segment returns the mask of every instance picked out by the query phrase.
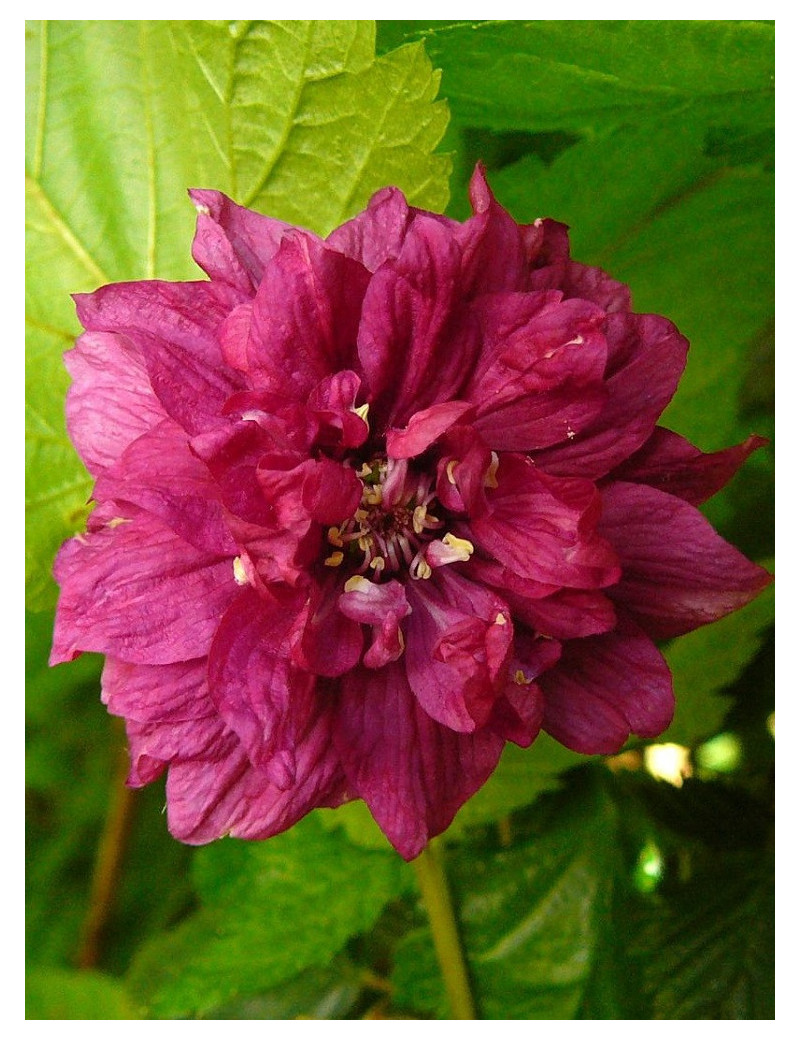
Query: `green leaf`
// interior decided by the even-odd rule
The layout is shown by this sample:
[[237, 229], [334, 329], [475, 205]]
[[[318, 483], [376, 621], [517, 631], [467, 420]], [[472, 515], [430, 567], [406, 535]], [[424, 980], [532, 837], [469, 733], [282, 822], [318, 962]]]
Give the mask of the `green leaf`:
[[598, 132], [608, 130], [650, 114], [681, 113], [688, 121], [701, 114], [704, 119], [725, 124], [734, 113], [734, 122], [769, 125], [774, 117], [774, 26], [758, 22], [724, 21], [554, 21], [498, 21], [450, 23], [408, 23], [408, 33], [392, 29], [390, 39], [422, 38], [434, 63], [443, 69], [442, 93], [451, 103], [454, 118], [459, 124], [502, 130]]
[[224, 840], [200, 851], [195, 857], [195, 880], [203, 906], [176, 929], [145, 946], [132, 964], [130, 987], [147, 1004], [151, 1017], [200, 1017], [231, 1002], [258, 994], [305, 969], [325, 964], [350, 937], [370, 929], [387, 903], [401, 894], [407, 883], [406, 867], [397, 855], [354, 848], [340, 833], [327, 833], [313, 816], [281, 835], [261, 844]]
[[675, 718], [669, 728], [659, 740], [694, 746], [720, 729], [731, 703], [719, 694], [734, 682], [761, 647], [763, 633], [774, 618], [774, 587], [769, 587], [755, 600], [740, 611], [688, 634], [670, 644], [664, 653], [673, 675], [676, 704]]
[[60, 21], [28, 24], [26, 57], [27, 393], [27, 507], [26, 586], [31, 609], [52, 605], [56, 593], [49, 571], [58, 545], [81, 528], [91, 484], [66, 435], [62, 406], [67, 383], [60, 356], [79, 331], [69, 296], [115, 280], [198, 277], [190, 256], [194, 214], [186, 195], [187, 187], [217, 187], [250, 206], [324, 233], [362, 207], [374, 191], [391, 182], [401, 187], [416, 204], [439, 209], [447, 202], [448, 158], [431, 154], [444, 132], [448, 116], [444, 103], [434, 102], [439, 80], [419, 43], [374, 60], [374, 23], [364, 21], [224, 22]]
[[94, 972], [53, 969], [40, 969], [29, 972], [26, 978], [26, 1020], [97, 1020], [136, 1019], [140, 1017], [121, 982], [109, 976]]
[[360, 999], [364, 983], [362, 973], [343, 956], [335, 958], [329, 967], [310, 968], [290, 979], [285, 979], [277, 986], [260, 994], [221, 1007], [206, 1015], [207, 1019], [228, 1020], [280, 1020], [299, 1019], [328, 1020], [345, 1018]]
[[715, 865], [676, 889], [659, 905], [636, 940], [637, 956], [642, 961], [645, 986], [654, 1002], [654, 1019], [689, 1020], [775, 1019], [774, 861], [770, 851], [716, 856]]
[[[538, 836], [504, 851], [452, 850], [447, 860], [465, 946], [482, 1019], [571, 1019], [576, 1015], [590, 981], [608, 923], [613, 887], [619, 871], [616, 847], [616, 808], [599, 784], [589, 781], [556, 801], [549, 824]], [[393, 975], [397, 1004], [448, 1016], [429, 931], [425, 929], [411, 934], [398, 947]]]

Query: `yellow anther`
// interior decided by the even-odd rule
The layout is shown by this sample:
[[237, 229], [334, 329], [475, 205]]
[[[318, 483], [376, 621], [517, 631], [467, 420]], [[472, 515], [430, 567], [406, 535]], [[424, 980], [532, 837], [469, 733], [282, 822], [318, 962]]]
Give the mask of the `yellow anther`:
[[365, 520], [369, 516], [368, 511], [360, 508], [355, 511], [354, 516], [355, 520], [360, 523]]
[[413, 529], [416, 534], [422, 534], [425, 529], [425, 521], [427, 513], [427, 507], [424, 505], [417, 505], [413, 512], [412, 521]]
[[381, 556], [376, 556], [371, 560], [369, 565], [371, 569], [375, 570], [377, 573], [381, 573], [384, 569], [386, 565], [385, 559]]
[[110, 529], [114, 529], [119, 526], [126, 523], [131, 522], [128, 519], [120, 517], [116, 517], [108, 521], [106, 526]]
[[362, 496], [362, 501], [369, 505], [381, 505], [383, 495], [382, 486], [378, 484], [373, 486], [366, 486]]
[[367, 535], [363, 535], [358, 538], [358, 545], [360, 549], [364, 552], [371, 548], [373, 544], [373, 540], [371, 536]]
[[337, 567], [342, 564], [344, 557], [343, 552], [337, 550], [324, 560], [325, 566], [332, 567]]
[[442, 543], [450, 548], [453, 552], [458, 554], [456, 559], [460, 561], [468, 561], [474, 551], [474, 545], [469, 540], [460, 538], [449, 532], [442, 537]]
[[530, 685], [534, 679], [526, 677], [521, 669], [517, 669], [514, 676], [514, 680], [515, 684], [520, 685]]
[[330, 544], [341, 548], [344, 544], [341, 536], [341, 532], [339, 528], [335, 526], [328, 528], [327, 539]]
[[432, 570], [429, 564], [425, 560], [420, 558], [416, 563], [411, 570], [411, 575], [413, 579], [417, 580], [421, 579], [425, 580], [431, 578]]
[[456, 483], [454, 475], [454, 471], [456, 467], [459, 463], [459, 460], [452, 459], [446, 466], [446, 475], [449, 482], [453, 485]]
[[494, 624], [502, 626], [507, 624], [507, 618], [501, 613], [497, 613]]
[[248, 579], [245, 570], [241, 557], [236, 556], [233, 561], [233, 572], [235, 581], [239, 585], [244, 585], [248, 583]]
[[354, 410], [357, 415], [368, 425], [368, 421], [369, 403], [365, 403]]
[[350, 592], [363, 590], [365, 586], [369, 587], [373, 584], [361, 575], [353, 575], [344, 583], [344, 592]]
[[495, 452], [491, 452], [491, 461], [484, 479], [484, 486], [491, 488], [498, 488], [497, 473], [499, 462], [499, 455]]

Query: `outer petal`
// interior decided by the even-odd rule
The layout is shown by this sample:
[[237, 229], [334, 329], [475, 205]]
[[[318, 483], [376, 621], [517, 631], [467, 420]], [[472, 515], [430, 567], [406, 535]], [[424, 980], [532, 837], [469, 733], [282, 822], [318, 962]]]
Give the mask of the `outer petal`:
[[150, 281], [108, 285], [89, 295], [76, 295], [78, 315], [87, 330], [122, 333], [135, 344], [144, 359], [153, 389], [165, 411], [190, 433], [197, 433], [216, 423], [226, 398], [242, 387], [239, 374], [225, 364], [218, 341], [217, 332], [225, 318], [240, 301], [240, 296], [227, 286], [204, 282], [177, 283]]
[[640, 448], [652, 433], [658, 418], [674, 394], [685, 365], [688, 343], [671, 322], [658, 316], [617, 313], [608, 316], [606, 331], [609, 348], [609, 360], [606, 376], [607, 402], [597, 418], [568, 442], [537, 453], [537, 464], [551, 473], [562, 475], [578, 475], [592, 479], [602, 477]]
[[59, 552], [54, 572], [61, 589], [51, 664], [70, 660], [83, 651], [105, 653], [136, 664], [165, 664], [199, 657], [206, 654], [219, 620], [237, 592], [230, 558], [224, 559], [201, 552], [178, 537], [159, 519], [142, 513], [132, 519], [68, 541]]
[[498, 486], [487, 494], [489, 508], [486, 514], [472, 520], [464, 528], [475, 545], [521, 577], [537, 582], [580, 589], [602, 588], [616, 582], [620, 573], [616, 555], [607, 541], [596, 533], [595, 528], [600, 509], [599, 494], [589, 481], [556, 479], [542, 473], [526, 458], [507, 454], [501, 460], [498, 472]]
[[243, 293], [250, 295], [261, 281], [264, 267], [277, 250], [283, 234], [291, 226], [280, 221], [254, 212], [238, 205], [222, 193], [214, 190], [195, 189], [188, 192], [198, 212], [197, 227], [191, 253], [196, 262], [213, 280], [227, 283]]
[[486, 728], [472, 734], [457, 733], [433, 720], [420, 706], [410, 688], [401, 661], [376, 670], [356, 669], [343, 678], [341, 699], [334, 726], [334, 740], [344, 766], [351, 791], [366, 801], [375, 819], [400, 854], [408, 861], [420, 853], [430, 838], [445, 830], [462, 804], [483, 785], [497, 764], [504, 744], [503, 738]]
[[725, 486], [752, 452], [768, 443], [765, 438], [752, 435], [739, 445], [724, 450], [706, 454], [678, 435], [658, 426], [643, 447], [611, 474], [612, 479], [649, 485], [685, 500], [694, 505], [699, 505]]
[[556, 666], [542, 674], [538, 681], [545, 694], [544, 729], [567, 747], [585, 754], [607, 754], [619, 751], [631, 733], [644, 737], [656, 737], [670, 724], [674, 706], [671, 676], [666, 662], [651, 641], [629, 621], [623, 621], [614, 632], [565, 643], [560, 661]]
[[622, 580], [608, 593], [631, 613], [642, 628], [655, 639], [672, 638], [715, 620], [745, 605], [772, 581], [772, 576], [762, 568], [752, 563], [717, 534], [698, 510], [682, 500], [648, 486], [616, 482], [603, 490], [603, 514], [598, 528], [618, 550], [623, 569]]
[[64, 355], [65, 364], [73, 380], [67, 398], [67, 424], [71, 439], [90, 472], [95, 476], [113, 463], [131, 442], [166, 417], [166, 413], [154, 393], [141, 354], [130, 340], [123, 336], [110, 333], [93, 332], [81, 335], [74, 348]]
[[303, 400], [325, 378], [343, 369], [353, 369], [356, 361], [354, 350], [362, 302], [370, 278], [366, 269], [355, 261], [326, 247], [312, 235], [294, 231], [285, 235], [273, 260], [267, 265], [254, 302], [247, 353], [251, 385], [281, 393], [286, 399]]
[[334, 807], [346, 800], [347, 794], [338, 755], [332, 743], [330, 706], [320, 702], [316, 713], [307, 723], [295, 746], [295, 774], [293, 784], [284, 790], [272, 782], [266, 770], [254, 767], [243, 751], [234, 749], [219, 759], [194, 759], [173, 763], [170, 767], [166, 788], [169, 830], [177, 839], [189, 844], [204, 844], [227, 834], [244, 839], [262, 840], [288, 829], [315, 807]]
[[462, 285], [466, 295], [471, 296], [503, 290], [522, 290], [528, 287], [528, 267], [526, 249], [521, 229], [503, 207], [498, 204], [486, 180], [484, 168], [478, 163], [470, 181], [469, 193], [474, 215], [457, 229], [457, 237], [463, 253], [462, 268]]

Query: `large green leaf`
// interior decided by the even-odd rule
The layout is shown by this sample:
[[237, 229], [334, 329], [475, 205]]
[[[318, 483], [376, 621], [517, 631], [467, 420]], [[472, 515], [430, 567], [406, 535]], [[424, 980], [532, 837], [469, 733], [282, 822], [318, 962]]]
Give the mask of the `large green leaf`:
[[439, 80], [419, 43], [374, 60], [374, 24], [366, 21], [212, 22], [62, 21], [27, 25], [26, 205], [27, 209], [27, 520], [26, 575], [30, 607], [51, 605], [55, 590], [48, 573], [58, 544], [81, 528], [91, 483], [66, 439], [62, 405], [67, 382], [60, 358], [79, 331], [68, 295], [114, 280], [195, 277], [190, 255], [194, 211], [186, 198], [187, 187], [215, 187], [242, 203], [324, 233], [362, 207], [372, 192], [389, 183], [398, 185], [419, 205], [441, 209], [447, 201], [448, 158], [431, 154], [446, 128], [447, 110], [435, 97]]
[[309, 967], [325, 964], [351, 936], [368, 930], [386, 904], [402, 892], [408, 883], [407, 868], [395, 854], [354, 848], [341, 834], [326, 832], [315, 818], [309, 818], [285, 833], [264, 843], [219, 842], [197, 853], [195, 879], [202, 903], [201, 909], [173, 931], [145, 945], [132, 966], [130, 988], [142, 998], [152, 1017], [197, 1017], [229, 1003], [261, 992]]
[[522, 131], [572, 130], [581, 132], [607, 130], [652, 113], [680, 112], [686, 121], [698, 117], [724, 125], [735, 112], [735, 122], [768, 126], [774, 117], [774, 26], [759, 22], [721, 21], [494, 21], [450, 23], [390, 23], [381, 32], [387, 43], [423, 38], [434, 62], [443, 69], [442, 93], [451, 103], [454, 119], [463, 125]]
[[[569, 1019], [575, 1017], [592, 978], [609, 922], [613, 887], [619, 875], [616, 808], [600, 784], [589, 781], [555, 803], [549, 823], [538, 836], [501, 851], [451, 850], [447, 863], [459, 912], [461, 931], [483, 1019]], [[411, 934], [397, 949], [393, 978], [397, 1004], [449, 1017], [428, 928]]]

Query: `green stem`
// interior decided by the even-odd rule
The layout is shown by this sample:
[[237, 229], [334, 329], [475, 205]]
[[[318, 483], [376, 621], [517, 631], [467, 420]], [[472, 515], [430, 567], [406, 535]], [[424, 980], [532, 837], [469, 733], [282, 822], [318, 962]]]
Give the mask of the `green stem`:
[[437, 956], [444, 980], [454, 1020], [476, 1019], [477, 1016], [463, 949], [459, 935], [447, 878], [438, 844], [431, 843], [412, 863], [430, 922]]

